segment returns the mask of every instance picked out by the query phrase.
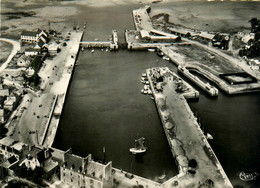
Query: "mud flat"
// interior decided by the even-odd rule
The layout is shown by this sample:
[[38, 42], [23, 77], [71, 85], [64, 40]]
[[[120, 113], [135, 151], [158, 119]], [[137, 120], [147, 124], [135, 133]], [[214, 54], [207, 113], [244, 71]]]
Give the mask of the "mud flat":
[[[163, 184], [163, 187], [170, 187], [174, 186], [187, 187], [192, 186], [199, 187], [213, 182], [214, 187], [233, 187], [225, 173], [214, 152], [210, 146], [202, 130], [201, 130], [196, 118], [193, 114], [183, 95], [177, 92], [173, 83], [171, 80], [166, 81], [162, 91], [156, 90], [156, 86], [154, 84], [154, 79], [151, 70], [147, 69], [147, 74], [155, 100], [159, 115], [160, 115], [161, 121], [174, 158], [179, 171], [179, 175], [169, 180]], [[190, 160], [195, 160], [197, 165], [190, 165]]]

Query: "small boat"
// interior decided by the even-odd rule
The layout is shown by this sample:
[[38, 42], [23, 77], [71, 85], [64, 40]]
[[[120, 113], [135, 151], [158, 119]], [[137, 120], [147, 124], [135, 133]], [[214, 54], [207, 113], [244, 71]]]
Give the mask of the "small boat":
[[107, 53], [109, 51], [107, 47], [106, 50]]
[[149, 81], [144, 82], [147, 84], [149, 84]]
[[142, 77], [146, 77], [147, 76], [146, 73], [142, 73]]
[[94, 49], [93, 50], [92, 48], [91, 53], [94, 53]]
[[145, 139], [146, 138], [142, 137], [136, 140], [135, 141], [135, 146], [134, 148], [130, 148], [129, 151], [133, 154], [140, 154], [146, 152], [147, 147], [144, 146], [144, 143]]
[[152, 3], [158, 3], [162, 1], [163, 0], [153, 0]]
[[82, 49], [82, 53], [84, 51], [84, 47], [82, 47], [81, 51]]
[[157, 56], [158, 54], [161, 58], [164, 54], [161, 50], [158, 50], [157, 52]]
[[152, 100], [156, 99], [154, 97], [150, 97], [151, 101]]
[[207, 139], [211, 139], [212, 141], [213, 137], [211, 134], [207, 133], [206, 136]]
[[144, 94], [148, 94], [148, 91], [146, 90], [144, 90]]
[[159, 180], [163, 180], [166, 176], [165, 171], [165, 169], [162, 175], [158, 177]]
[[148, 93], [150, 96], [152, 93], [152, 92], [149, 88]]
[[242, 171], [241, 173], [240, 171], [239, 178], [243, 181], [249, 181], [257, 179], [256, 178], [259, 174], [257, 172], [253, 173], [246, 173]]
[[144, 89], [141, 89], [141, 93], [143, 94], [144, 93]]
[[163, 59], [169, 61], [171, 59], [169, 57], [165, 56], [163, 56]]
[[156, 50], [154, 49], [148, 49], [149, 52], [154, 52]]
[[149, 85], [144, 85], [144, 89], [147, 90], [149, 89]]

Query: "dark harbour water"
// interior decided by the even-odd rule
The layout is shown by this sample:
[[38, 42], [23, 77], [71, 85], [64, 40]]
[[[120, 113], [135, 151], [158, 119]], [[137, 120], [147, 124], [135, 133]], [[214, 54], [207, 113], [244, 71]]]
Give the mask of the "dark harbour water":
[[[112, 160], [115, 167], [130, 171], [132, 166], [133, 173], [152, 179], [156, 178], [165, 170], [168, 178], [177, 174], [176, 168], [153, 101], [149, 97], [140, 93], [142, 86], [140, 82], [140, 75], [147, 68], [158, 66], [167, 66], [176, 72], [176, 68], [173, 64], [158, 57], [154, 52], [131, 52], [124, 50], [116, 52], [107, 52], [96, 49], [93, 54], [87, 50], [80, 52], [79, 59], [80, 64], [76, 67], [70, 87], [61, 120], [53, 146], [60, 149], [65, 150], [71, 147], [74, 153], [84, 156], [92, 152], [94, 159], [103, 160], [102, 146], [106, 146], [106, 161]], [[196, 102], [189, 102], [192, 109], [198, 116], [205, 131], [210, 133], [214, 138], [210, 143], [232, 183], [236, 187], [260, 187], [259, 176], [256, 181], [248, 182], [243, 182], [237, 177], [240, 171], [260, 173], [260, 149], [260, 144], [259, 140], [260, 134], [260, 92], [229, 96], [221, 92], [217, 98], [211, 98], [195, 86], [200, 92], [200, 99]], [[117, 29], [119, 34], [119, 40], [124, 41], [124, 29], [134, 29], [131, 11], [140, 5], [130, 4], [132, 5], [117, 6], [106, 8], [96, 8], [80, 7], [81, 13], [76, 17], [81, 23], [88, 22], [84, 40], [92, 40], [96, 38], [106, 40], [112, 29]], [[128, 149], [133, 146], [134, 139], [141, 136], [145, 136], [148, 152], [141, 158], [136, 158], [129, 154]], [[227, 3], [231, 7], [230, 15], [239, 14], [239, 10], [243, 12], [251, 8], [252, 4], [245, 4]], [[193, 2], [176, 3], [172, 10], [177, 9], [180, 13], [190, 6], [197, 11], [199, 6]], [[207, 5], [200, 2], [202, 13]], [[244, 14], [238, 18], [244, 21], [248, 20]], [[222, 11], [219, 4], [216, 11]], [[208, 15], [208, 10], [203, 12]]]

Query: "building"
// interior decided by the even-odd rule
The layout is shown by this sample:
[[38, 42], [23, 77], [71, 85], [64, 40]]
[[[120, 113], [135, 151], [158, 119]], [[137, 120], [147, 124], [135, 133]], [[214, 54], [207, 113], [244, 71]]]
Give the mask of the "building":
[[27, 31], [22, 31], [21, 36], [21, 42], [32, 43], [36, 43], [40, 41], [41, 40], [45, 43], [47, 42], [48, 36], [46, 32], [42, 30], [39, 30], [35, 32]]
[[4, 109], [11, 111], [14, 109], [16, 102], [17, 101], [15, 96], [8, 96], [6, 100], [4, 102]]
[[25, 50], [25, 55], [28, 56], [33, 56], [37, 55], [41, 53], [41, 49], [33, 48], [29, 48]]
[[9, 89], [4, 89], [2, 84], [0, 84], [0, 97], [9, 96], [10, 92], [9, 94]]
[[0, 140], [0, 154], [3, 158], [4, 161], [13, 156], [19, 160], [24, 157], [25, 154], [29, 152], [29, 146], [21, 142], [18, 142], [9, 137], [5, 137]]
[[5, 122], [5, 114], [4, 109], [0, 109], [0, 124], [6, 123]]
[[150, 39], [150, 35], [148, 31], [146, 30], [141, 30], [140, 33], [142, 39]]
[[29, 56], [23, 55], [17, 60], [17, 66], [22, 67], [28, 67], [30, 64], [32, 60], [33, 59]]
[[50, 179], [52, 175], [58, 172], [59, 167], [58, 162], [57, 162], [52, 159], [51, 150], [48, 148], [43, 148], [38, 146], [36, 147], [32, 147], [31, 149], [24, 159], [20, 162], [19, 166], [24, 166], [29, 170], [34, 171], [37, 169], [35, 168], [42, 169], [42, 173], [37, 175], [44, 179]]
[[52, 148], [54, 150], [53, 154], [54, 158], [59, 161], [60, 165], [60, 181], [64, 183], [68, 184], [72, 186], [78, 187], [95, 188], [112, 187], [113, 182], [112, 181], [112, 162], [107, 163], [106, 165], [93, 161], [91, 155], [89, 155], [85, 158], [72, 154], [72, 151], [70, 150], [65, 151], [65, 152]]

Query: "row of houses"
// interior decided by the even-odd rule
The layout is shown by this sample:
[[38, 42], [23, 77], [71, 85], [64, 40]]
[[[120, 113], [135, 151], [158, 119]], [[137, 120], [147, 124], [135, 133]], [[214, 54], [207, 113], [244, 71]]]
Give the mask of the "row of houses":
[[[21, 142], [16, 141], [9, 137], [5, 137], [0, 140], [0, 157], [1, 161], [0, 168], [0, 177], [3, 178], [9, 176], [17, 176], [23, 178], [27, 178], [32, 181], [40, 178], [49, 179], [53, 174], [57, 173], [59, 168], [58, 163], [51, 158], [51, 150], [47, 148], [37, 147], [28, 145]], [[42, 169], [41, 174], [34, 173], [40, 171], [35, 169]]]
[[21, 44], [26, 43], [32, 45], [32, 47], [25, 49], [25, 55], [28, 56], [32, 56], [44, 53], [51, 52], [58, 52], [60, 48], [60, 45], [55, 42], [55, 41], [51, 39], [47, 32], [43, 30], [37, 30], [36, 32], [28, 31], [22, 31], [20, 38], [20, 42]]
[[10, 92], [9, 88], [3, 86], [3, 84], [0, 84], [0, 125], [5, 123], [8, 115], [9, 113], [10, 112], [14, 110], [21, 98], [22, 93], [18, 90], [17, 90]]
[[82, 157], [72, 154], [72, 150], [63, 151], [53, 148], [45, 148], [38, 146], [30, 146], [21, 142], [16, 141], [9, 137], [5, 137], [0, 140], [0, 177], [4, 178], [9, 175], [24, 178], [35, 183], [40, 183], [36, 181], [40, 178], [52, 183], [51, 181], [52, 177], [56, 176], [62, 183], [70, 186], [79, 187], [94, 187], [92, 188], [112, 187], [113, 182], [112, 179], [112, 162], [105, 164], [103, 164], [93, 161], [91, 154], [86, 157]]

